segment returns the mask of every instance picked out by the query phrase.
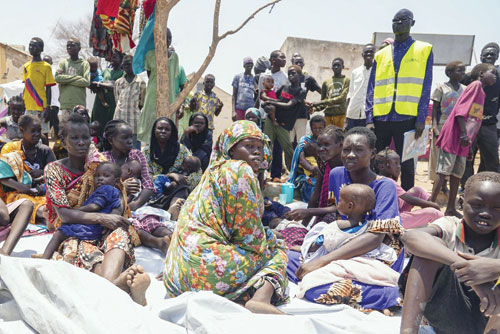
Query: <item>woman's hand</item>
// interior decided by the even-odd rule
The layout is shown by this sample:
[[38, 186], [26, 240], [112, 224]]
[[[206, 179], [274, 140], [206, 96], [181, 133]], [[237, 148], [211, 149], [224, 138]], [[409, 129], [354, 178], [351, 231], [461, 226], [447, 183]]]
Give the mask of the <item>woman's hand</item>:
[[184, 130], [184, 134], [186, 135], [189, 135], [191, 133], [198, 133], [197, 129], [192, 125], [188, 127]]
[[43, 176], [44, 171], [39, 169], [32, 169], [34, 170], [30, 170], [29, 173], [32, 178], [35, 179], [40, 177]]
[[296, 221], [300, 221], [311, 217], [311, 215], [308, 209], [295, 209], [285, 214], [285, 218], [289, 220]]
[[500, 275], [499, 270], [500, 264], [498, 259], [493, 259], [476, 256], [460, 252], [457, 254], [465, 260], [452, 263], [450, 267], [455, 273], [460, 281], [469, 286], [478, 285], [497, 280]]
[[173, 181], [176, 182], [180, 185], [187, 185], [187, 180], [186, 176], [176, 173], [171, 173], [166, 175]]
[[319, 258], [308, 262], [301, 265], [296, 272], [296, 275], [299, 280], [303, 280], [304, 276], [311, 272], [321, 268], [325, 266], [326, 264], [320, 259], [322, 258]]
[[128, 196], [129, 195], [133, 195], [141, 191], [140, 183], [134, 178], [130, 178], [124, 181], [123, 182]]
[[124, 217], [119, 215], [113, 214], [99, 214], [99, 223], [111, 230], [114, 230], [121, 227], [121, 228], [128, 229], [129, 223], [129, 221]]

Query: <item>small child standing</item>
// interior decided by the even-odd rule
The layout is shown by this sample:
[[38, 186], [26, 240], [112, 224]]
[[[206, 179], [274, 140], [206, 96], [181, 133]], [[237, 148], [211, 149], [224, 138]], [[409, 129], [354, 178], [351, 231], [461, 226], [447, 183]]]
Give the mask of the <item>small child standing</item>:
[[[99, 61], [97, 57], [91, 57], [87, 60], [90, 66], [90, 79], [91, 83], [101, 83], [104, 81], [101, 70], [99, 68]], [[103, 88], [99, 88], [99, 84], [96, 91], [95, 92], [99, 100], [104, 108], [108, 108], [109, 106], [105, 99], [104, 94]]]
[[[111, 162], [102, 162], [96, 169], [94, 177], [94, 184], [95, 190], [78, 210], [88, 212], [112, 213], [122, 215], [125, 208], [125, 203], [120, 191], [117, 187], [120, 181], [121, 171], [120, 167], [116, 164]], [[74, 237], [81, 240], [95, 240], [100, 239], [103, 229], [102, 225], [98, 224], [63, 224], [53, 235], [43, 254], [43, 259], [50, 259], [63, 241], [70, 237]]]
[[456, 209], [455, 204], [459, 183], [464, 173], [465, 169], [466, 158], [469, 154], [472, 142], [474, 142], [480, 128], [483, 114], [483, 109], [485, 98], [483, 87], [494, 85], [496, 81], [496, 70], [493, 65], [486, 63], [475, 65], [471, 73], [471, 77], [475, 81], [468, 86], [461, 95], [447, 119], [436, 142], [436, 146], [439, 147], [439, 153], [437, 161], [436, 174], [438, 174], [438, 180], [434, 184], [430, 201], [435, 202], [438, 194], [447, 176], [450, 176], [450, 189], [447, 207], [445, 213], [446, 216], [452, 216], [461, 217], [461, 215]]
[[125, 75], [117, 80], [115, 81], [114, 92], [116, 104], [116, 108], [114, 114], [113, 119], [121, 119], [127, 122], [132, 127], [133, 133], [133, 148], [140, 150], [141, 148], [141, 142], [137, 140], [137, 126], [141, 110], [143, 106], [146, 92], [146, 84], [140, 77], [135, 75], [132, 67], [133, 57], [129, 55], [125, 55], [123, 58], [122, 65]]
[[[449, 81], [438, 85], [430, 97], [433, 102], [432, 117], [432, 132], [429, 161], [429, 177], [431, 181], [436, 182], [437, 180], [437, 176], [435, 172], [439, 149], [434, 145], [440, 133], [443, 126], [451, 112], [455, 104], [465, 88], [465, 86], [459, 82], [463, 80], [465, 73], [465, 65], [459, 61], [454, 61], [447, 64], [445, 69], [445, 73], [448, 77]], [[441, 190], [445, 193], [449, 193], [445, 182]]]
[[104, 150], [103, 149], [103, 140], [100, 134], [100, 128], [101, 130], [100, 122], [98, 121], [92, 121], [90, 125], [90, 131], [91, 139], [94, 144], [98, 149], [100, 151]]
[[[260, 99], [264, 102], [272, 101], [279, 102], [275, 91], [274, 90], [274, 79], [271, 74], [265, 73], [267, 74], [263, 74], [263, 85], [264, 89], [260, 92]], [[279, 125], [276, 119], [275, 115], [276, 109], [274, 105], [269, 105], [268, 108], [269, 119], [270, 119], [275, 127]]]
[[468, 179], [464, 188], [463, 220], [456, 217], [444, 217], [422, 228], [407, 231], [401, 238], [407, 251], [414, 255], [401, 275], [399, 282], [400, 289], [404, 297], [401, 326], [401, 333], [417, 334], [423, 315], [437, 333], [449, 334], [462, 333], [474, 334], [487, 333], [496, 333], [500, 327], [498, 291], [498, 283], [500, 259], [500, 248], [497, 241], [499, 233], [500, 221], [500, 174], [492, 172], [481, 172]]
[[208, 128], [213, 131], [214, 129], [214, 117], [219, 115], [222, 109], [223, 105], [222, 101], [217, 97], [213, 90], [215, 86], [215, 77], [211, 74], [207, 74], [204, 79], [204, 89], [196, 93], [193, 97], [190, 102], [190, 109], [193, 113], [198, 112], [202, 112], [208, 119]]
[[[406, 192], [397, 182], [401, 172], [400, 156], [393, 150], [387, 148], [377, 153], [375, 160], [375, 169], [378, 174], [393, 180], [396, 186], [399, 205], [400, 214], [403, 226], [407, 229], [424, 226], [444, 216], [438, 204], [428, 200], [430, 196], [422, 187], [415, 186]], [[422, 209], [412, 210], [414, 206], [418, 206]]]

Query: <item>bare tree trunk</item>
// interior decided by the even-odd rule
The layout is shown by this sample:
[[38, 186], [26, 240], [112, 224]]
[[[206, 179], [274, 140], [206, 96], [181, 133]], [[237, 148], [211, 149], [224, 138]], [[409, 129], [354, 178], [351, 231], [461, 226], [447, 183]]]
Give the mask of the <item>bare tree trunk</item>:
[[212, 40], [208, 54], [201, 66], [195, 73], [193, 77], [180, 93], [171, 105], [169, 99], [168, 60], [166, 42], [166, 30], [169, 12], [180, 0], [157, 0], [156, 7], [156, 20], [154, 29], [155, 41], [155, 50], [157, 69], [157, 99], [156, 103], [157, 109], [157, 117], [163, 116], [167, 117], [171, 117], [182, 104], [189, 93], [194, 87], [212, 60], [219, 42], [228, 36], [236, 33], [242, 29], [259, 12], [268, 7], [273, 6], [282, 0], [275, 0], [262, 6], [255, 11], [239, 26], [235, 30], [230, 30], [219, 36], [219, 19], [221, 0], [215, 0]]
[[159, 117], [166, 114], [169, 109], [170, 101], [169, 96], [170, 92], [169, 79], [168, 53], [167, 40], [167, 22], [170, 11], [180, 0], [157, 0], [156, 5], [154, 33], [155, 53], [157, 73], [156, 113], [157, 117]]

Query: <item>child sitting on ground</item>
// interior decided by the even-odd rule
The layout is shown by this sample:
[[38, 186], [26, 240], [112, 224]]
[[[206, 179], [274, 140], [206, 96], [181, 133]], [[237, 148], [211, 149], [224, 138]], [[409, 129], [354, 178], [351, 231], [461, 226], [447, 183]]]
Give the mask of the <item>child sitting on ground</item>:
[[[120, 167], [116, 164], [111, 162], [102, 162], [96, 169], [94, 177], [94, 182], [95, 190], [78, 210], [89, 212], [112, 213], [122, 215], [125, 208], [125, 204], [120, 191], [117, 187], [120, 181], [121, 171]], [[70, 237], [74, 237], [81, 240], [95, 240], [100, 239], [103, 229], [102, 225], [98, 224], [63, 224], [53, 235], [43, 254], [42, 258], [46, 259], [50, 259], [63, 241]]]
[[461, 214], [456, 210], [455, 203], [460, 181], [465, 171], [466, 159], [470, 152], [471, 146], [480, 130], [483, 114], [483, 109], [485, 98], [485, 94], [483, 87], [490, 86], [496, 83], [496, 69], [493, 65], [486, 63], [482, 63], [475, 66], [471, 72], [471, 76], [474, 81], [462, 93], [445, 123], [436, 142], [436, 146], [439, 147], [439, 152], [436, 167], [437, 180], [434, 184], [430, 201], [435, 202], [439, 192], [447, 176], [450, 176], [450, 188], [447, 208], [445, 211], [445, 216], [455, 216], [461, 218]]
[[401, 333], [417, 334], [423, 315], [437, 333], [449, 334], [456, 333], [478, 334], [483, 333], [496, 333], [500, 326], [500, 310], [499, 299], [500, 289], [495, 283], [500, 275], [500, 248], [497, 241], [499, 233], [500, 217], [500, 174], [492, 172], [481, 172], [468, 179], [465, 185], [463, 219], [452, 216], [446, 216], [422, 228], [407, 231], [401, 238], [405, 247], [413, 256], [400, 277], [399, 284], [404, 297], [401, 327]]
[[[366, 217], [375, 206], [376, 198], [373, 189], [366, 185], [360, 184], [351, 184], [341, 188], [339, 196], [339, 202], [337, 206], [337, 212], [346, 217], [346, 220], [337, 220], [329, 224], [322, 222], [315, 225], [308, 233], [300, 250], [305, 261], [309, 261], [331, 252], [339, 248], [354, 238], [362, 234], [367, 232], [368, 228]], [[398, 258], [394, 250], [383, 242], [379, 247], [363, 255], [365, 257], [373, 258], [384, 261], [393, 262]]]
[[[263, 81], [262, 83], [264, 88], [260, 94], [260, 98], [263, 102], [272, 101], [279, 101], [276, 94], [274, 90], [274, 80], [271, 74], [266, 73], [263, 77]], [[270, 105], [268, 107], [269, 113], [268, 117], [272, 122], [275, 127], [279, 125], [276, 120], [275, 115], [276, 110], [275, 106]]]
[[[90, 66], [90, 79], [91, 83], [99, 83], [104, 81], [101, 70], [97, 67], [99, 67], [99, 61], [97, 57], [91, 57], [87, 60]], [[97, 88], [96, 93], [97, 97], [101, 103], [104, 108], [108, 108], [109, 106], [105, 99], [104, 94], [104, 92], [102, 88]]]
[[[178, 185], [175, 181], [171, 180], [167, 175], [161, 175], [157, 176], [154, 182], [154, 185], [156, 193], [156, 198], [164, 194], [168, 194], [171, 189], [175, 189]], [[182, 168], [179, 174], [186, 176], [188, 176], [193, 173], [197, 172], [201, 170], [201, 162], [199, 158], [195, 156], [186, 156], [183, 161], [181, 168]], [[193, 189], [190, 188], [189, 191], [191, 192]]]
[[[416, 186], [406, 192], [397, 182], [401, 172], [400, 156], [393, 150], [387, 148], [377, 153], [375, 160], [375, 170], [379, 175], [384, 176], [394, 181], [397, 191], [400, 214], [403, 226], [407, 229], [424, 226], [444, 216], [438, 204], [428, 200], [430, 196], [425, 190], [420, 187]], [[418, 206], [422, 209], [412, 210], [414, 206]]]

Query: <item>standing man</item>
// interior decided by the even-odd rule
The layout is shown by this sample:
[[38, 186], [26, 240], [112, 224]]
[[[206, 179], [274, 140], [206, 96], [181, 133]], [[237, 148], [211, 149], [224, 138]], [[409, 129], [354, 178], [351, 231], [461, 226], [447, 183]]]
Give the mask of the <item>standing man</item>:
[[232, 121], [245, 120], [245, 113], [247, 109], [254, 106], [254, 93], [255, 89], [254, 76], [252, 75], [253, 61], [251, 57], [244, 57], [243, 62], [244, 72], [236, 75], [233, 80], [232, 84], [233, 88], [232, 101]]
[[61, 120], [68, 118], [74, 106], [79, 105], [86, 106], [86, 89], [90, 84], [90, 65], [86, 60], [79, 58], [79, 54], [81, 47], [80, 41], [76, 38], [72, 38], [67, 41], [67, 47], [66, 47], [69, 57], [60, 61], [56, 73], [55, 79], [59, 86], [59, 90], [60, 94], [59, 98], [61, 113]]
[[317, 102], [313, 104], [316, 110], [324, 108], [325, 119], [327, 125], [334, 125], [340, 128], [343, 128], [344, 124], [347, 106], [347, 97], [349, 86], [349, 78], [342, 74], [342, 71], [344, 67], [344, 62], [342, 58], [334, 58], [331, 67], [334, 74], [331, 78], [323, 82], [321, 90], [321, 101]]
[[[461, 181], [462, 190], [468, 178], [474, 174], [474, 159], [478, 150], [480, 151], [480, 164], [477, 172], [487, 171], [498, 172], [499, 166], [498, 142], [497, 127], [496, 125], [499, 108], [500, 88], [500, 74], [497, 66], [497, 79], [495, 85], [482, 87], [486, 95], [484, 104], [483, 115], [480, 129], [475, 141], [472, 146], [473, 159], [466, 162], [466, 168]], [[486, 63], [494, 65], [499, 57], [500, 46], [496, 43], [488, 43], [482, 48], [480, 59], [482, 63]], [[471, 84], [470, 72], [463, 81], [466, 85]]]
[[[309, 91], [315, 91], [321, 94], [321, 88], [317, 82], [315, 78], [307, 74], [303, 69], [305, 65], [305, 60], [300, 54], [296, 53], [296, 54], [292, 59], [292, 64], [297, 66], [301, 68], [302, 72], [301, 76], [300, 81], [301, 88], [306, 91], [306, 98]], [[290, 139], [293, 144], [295, 138], [297, 143], [298, 143], [302, 137], [306, 135], [307, 123], [309, 116], [306, 103], [300, 104], [298, 116], [294, 126], [290, 133]]]
[[[415, 23], [412, 12], [407, 9], [401, 9], [394, 16], [392, 26], [395, 37], [394, 44], [383, 49], [376, 53], [368, 85], [366, 103], [366, 126], [374, 130], [377, 137], [376, 149], [381, 150], [390, 145], [392, 139], [394, 141], [397, 153], [402, 156], [404, 133], [411, 130], [416, 130], [415, 138], [420, 137], [424, 129], [428, 109], [432, 79], [433, 54], [431, 44], [414, 40], [410, 35], [411, 28]], [[401, 163], [401, 185], [403, 189], [408, 190], [414, 186], [414, 163], [413, 158]]]
[[[59, 120], [58, 116], [59, 110], [59, 88], [56, 84], [50, 87], [51, 93], [51, 100], [47, 102], [48, 104], [48, 111], [49, 129], [50, 133], [50, 128], [54, 127], [54, 138], [58, 138], [59, 130]], [[48, 55], [43, 57], [43, 61], [47, 62], [52, 68], [53, 62], [52, 57]], [[55, 76], [55, 72], [53, 69], [53, 73]]]
[[35, 37], [29, 41], [29, 51], [32, 56], [32, 60], [24, 64], [23, 69], [23, 81], [25, 85], [23, 97], [27, 114], [37, 117], [41, 120], [42, 132], [44, 136], [42, 136], [44, 143], [48, 144], [48, 134], [49, 130], [48, 113], [48, 108], [49, 104], [47, 102], [51, 100], [51, 91], [50, 87], [56, 84], [52, 72], [51, 66], [41, 59], [41, 53], [44, 48], [44, 43], [42, 39]]
[[349, 89], [347, 96], [347, 103], [348, 105], [346, 115], [346, 120], [344, 123], [344, 129], [348, 130], [354, 127], [361, 126], [365, 126], [366, 120], [365, 106], [368, 83], [375, 52], [375, 46], [372, 44], [366, 44], [362, 51], [362, 56], [364, 60], [364, 64], [354, 69], [351, 74]]

